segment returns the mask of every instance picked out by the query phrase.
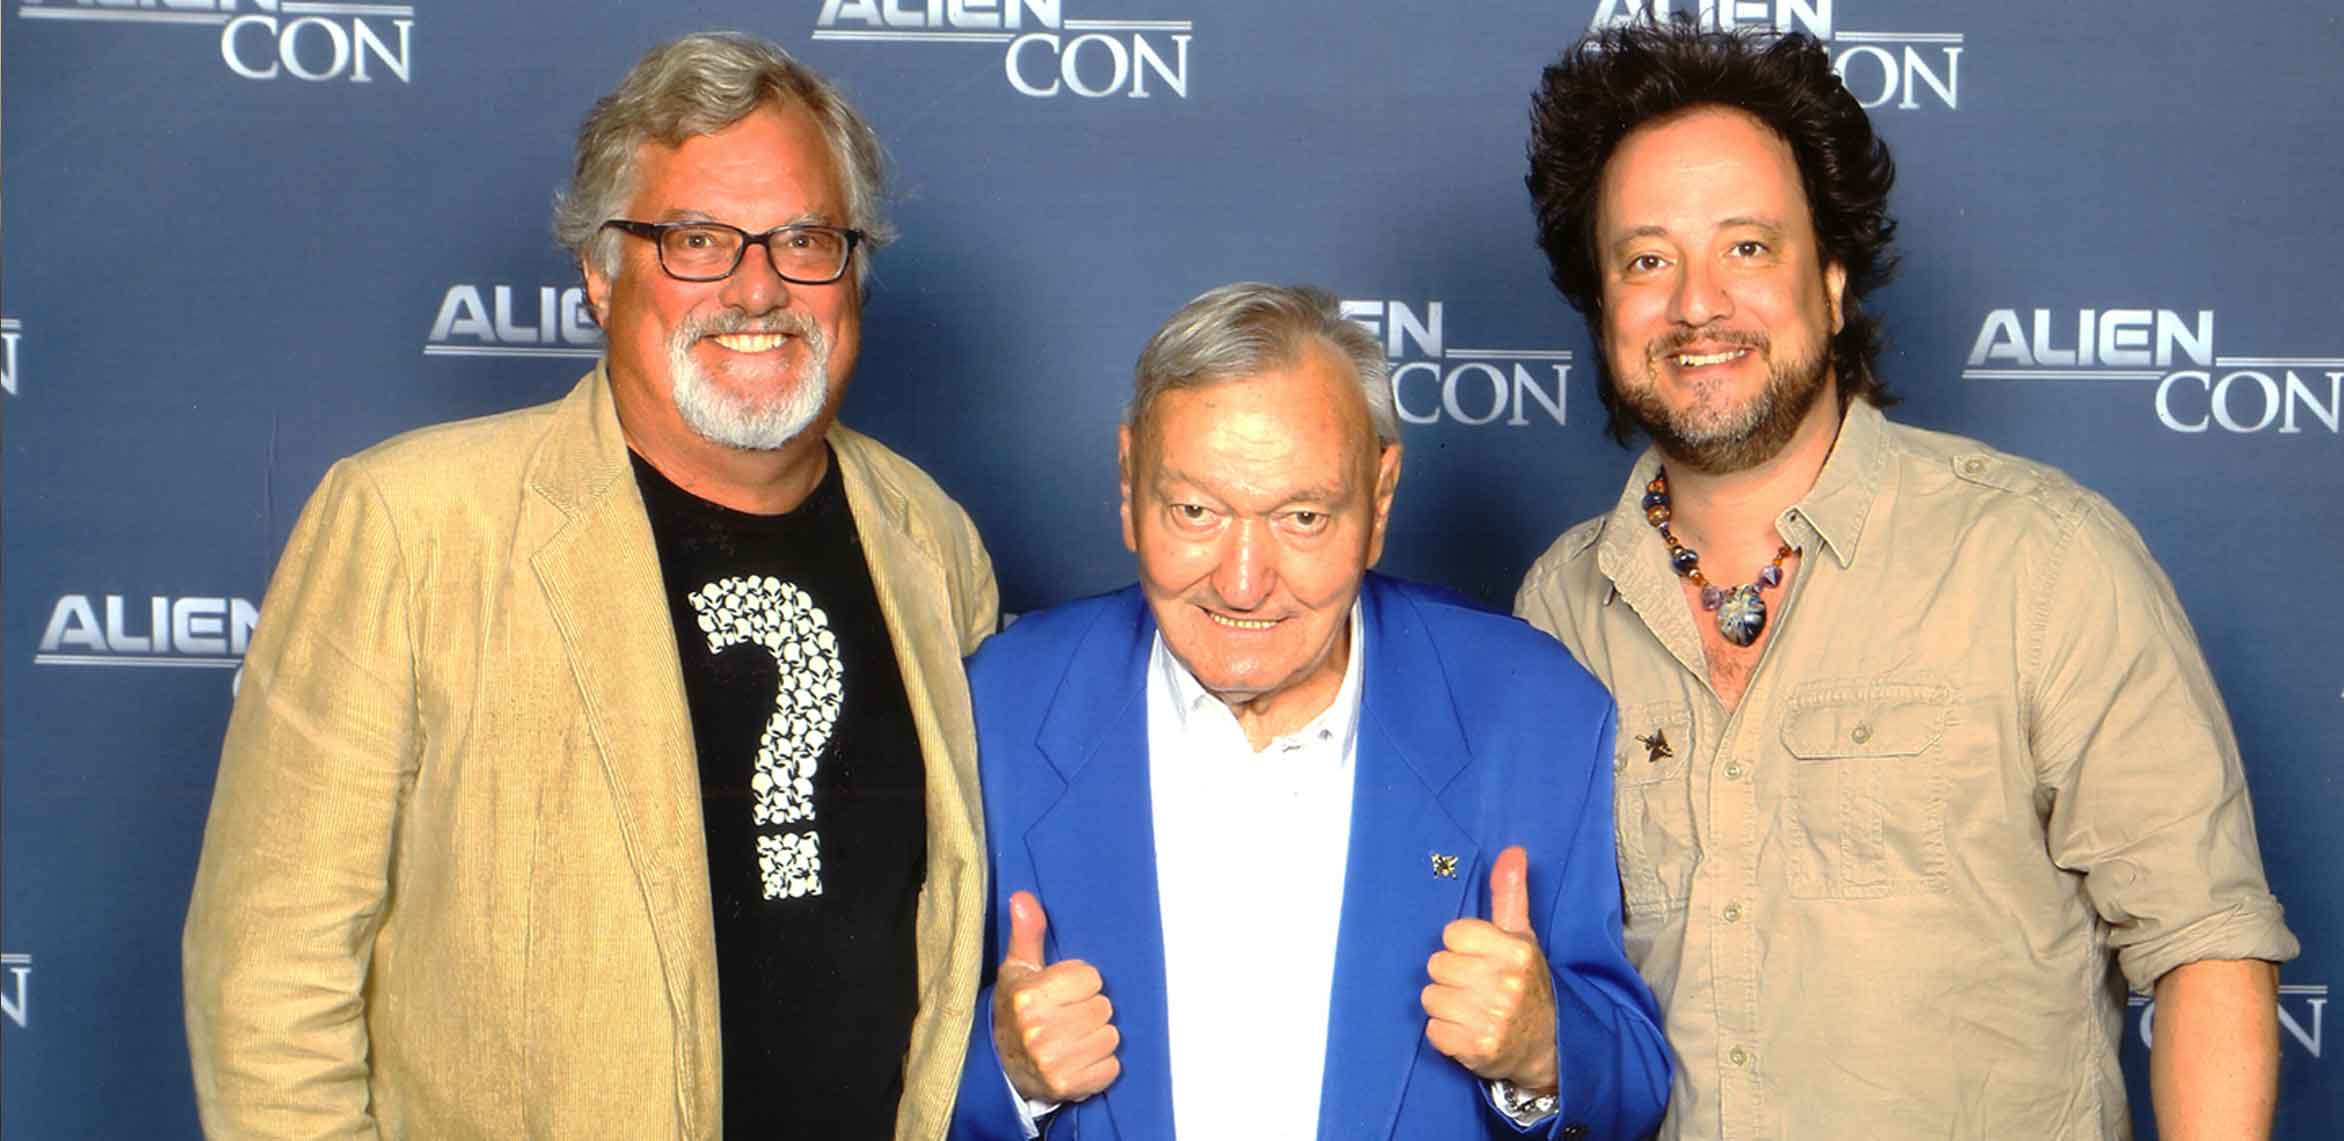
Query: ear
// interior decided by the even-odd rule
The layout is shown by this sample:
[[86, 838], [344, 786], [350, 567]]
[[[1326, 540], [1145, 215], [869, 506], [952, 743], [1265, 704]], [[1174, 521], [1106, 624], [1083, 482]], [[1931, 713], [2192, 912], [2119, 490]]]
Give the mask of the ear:
[[1120, 511], [1123, 539], [1128, 550], [1137, 551], [1132, 498], [1134, 476], [1133, 463], [1133, 433], [1130, 425], [1120, 425], [1117, 430], [1120, 501]]
[[600, 271], [594, 257], [586, 256], [579, 260], [587, 299], [597, 325], [606, 330], [610, 327], [608, 322], [611, 278]]
[[1824, 281], [1831, 320], [1831, 330], [1834, 335], [1841, 331], [1844, 325], [1843, 297], [1847, 276], [1844, 264], [1834, 261], [1826, 265], [1824, 272]]
[[1366, 561], [1366, 566], [1373, 567], [1380, 559], [1386, 535], [1389, 515], [1394, 501], [1402, 467], [1403, 449], [1401, 444], [1394, 442], [1383, 446], [1378, 460], [1370, 538]]

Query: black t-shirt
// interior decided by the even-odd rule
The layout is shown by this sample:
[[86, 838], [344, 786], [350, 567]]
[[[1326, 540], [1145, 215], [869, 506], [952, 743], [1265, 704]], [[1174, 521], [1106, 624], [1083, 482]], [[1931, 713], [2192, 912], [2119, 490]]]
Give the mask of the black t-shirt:
[[633, 463], [651, 523], [675, 628], [700, 771], [719, 976], [726, 1133], [743, 1137], [878, 1138], [891, 1136], [917, 997], [916, 908], [926, 866], [924, 768], [901, 677], [834, 459], [819, 486], [799, 508], [782, 516], [753, 516], [702, 500], [677, 487], [637, 455]]

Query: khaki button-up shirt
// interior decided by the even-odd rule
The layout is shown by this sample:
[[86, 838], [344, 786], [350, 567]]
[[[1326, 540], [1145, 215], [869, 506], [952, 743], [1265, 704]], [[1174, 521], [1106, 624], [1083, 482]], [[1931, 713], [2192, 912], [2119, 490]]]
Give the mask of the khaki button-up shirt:
[[2202, 959], [2291, 959], [2298, 948], [2265, 884], [2239, 757], [2222, 703], [2174, 594], [2134, 531], [2106, 501], [2053, 470], [1950, 436], [1893, 425], [1858, 400], [1814, 489], [1775, 521], [1782, 538], [1806, 553], [1742, 701], [1729, 715], [1708, 684], [1695, 621], [1639, 501], [1659, 459], [1644, 455], [1611, 513], [1569, 530], [1530, 571], [1516, 611], [1563, 641], [1618, 697], [1617, 833], [1630, 955], [1660, 999], [1679, 1066], [1663, 1136], [1701, 1138], [2114, 1138], [2129, 1132], [2117, 1052], [2125, 984], [2143, 991], [2171, 967]]

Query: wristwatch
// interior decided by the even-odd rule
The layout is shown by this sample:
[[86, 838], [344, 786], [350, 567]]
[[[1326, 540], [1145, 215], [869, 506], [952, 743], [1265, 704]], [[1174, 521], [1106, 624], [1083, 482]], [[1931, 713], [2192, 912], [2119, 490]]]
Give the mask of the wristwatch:
[[1559, 1105], [1557, 1094], [1531, 1094], [1503, 1080], [1496, 1080], [1492, 1084], [1500, 1109], [1518, 1123], [1528, 1124], [1555, 1113]]

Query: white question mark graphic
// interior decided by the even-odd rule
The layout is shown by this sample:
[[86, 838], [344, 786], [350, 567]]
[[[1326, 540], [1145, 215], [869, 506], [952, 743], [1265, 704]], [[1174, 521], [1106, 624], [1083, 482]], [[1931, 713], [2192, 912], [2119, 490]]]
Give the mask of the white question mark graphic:
[[[761, 828], [814, 822], [813, 778], [843, 703], [843, 672], [835, 636], [825, 613], [796, 585], [767, 577], [724, 577], [689, 596], [712, 653], [743, 644], [758, 644], [772, 654], [779, 669], [773, 710], [760, 739], [752, 782], [755, 824]], [[810, 828], [794, 831], [759, 831], [756, 841], [765, 900], [822, 894], [819, 833]]]

